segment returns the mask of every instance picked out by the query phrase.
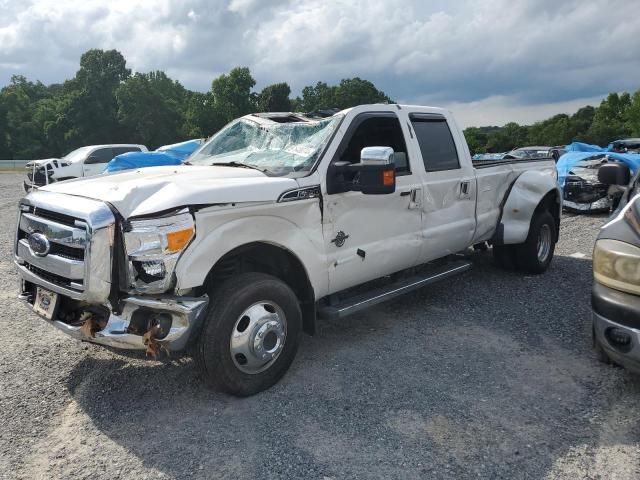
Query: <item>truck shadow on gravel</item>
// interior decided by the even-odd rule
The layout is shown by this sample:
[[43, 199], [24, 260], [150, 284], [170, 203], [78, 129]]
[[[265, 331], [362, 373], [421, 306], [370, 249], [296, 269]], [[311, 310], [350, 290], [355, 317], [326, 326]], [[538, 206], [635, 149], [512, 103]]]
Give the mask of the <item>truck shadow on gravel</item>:
[[316, 337], [304, 337], [296, 363], [277, 386], [252, 398], [236, 399], [204, 388], [190, 359], [181, 359], [162, 364], [108, 354], [82, 359], [68, 378], [68, 389], [88, 422], [109, 438], [104, 449], [123, 448], [148, 467], [171, 476], [203, 478], [219, 477], [320, 478], [324, 476], [380, 478], [467, 478], [582, 477], [605, 468], [623, 475], [638, 468], [636, 448], [640, 437], [639, 417], [640, 379], [617, 368], [597, 364], [589, 348], [591, 261], [559, 256], [544, 276], [524, 276], [494, 269], [486, 256], [474, 255], [474, 271], [447, 284], [430, 287], [338, 323], [321, 322]]

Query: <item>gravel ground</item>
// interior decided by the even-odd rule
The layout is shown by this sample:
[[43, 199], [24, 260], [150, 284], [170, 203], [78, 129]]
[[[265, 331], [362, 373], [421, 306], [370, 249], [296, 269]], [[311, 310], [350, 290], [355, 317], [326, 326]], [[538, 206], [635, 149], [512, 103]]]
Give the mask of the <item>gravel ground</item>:
[[316, 337], [305, 337], [290, 373], [271, 390], [247, 399], [236, 399], [202, 388], [191, 360], [183, 359], [164, 363], [123, 356], [93, 345], [78, 343], [44, 323], [15, 300], [17, 277], [10, 261], [17, 202], [22, 193], [18, 175], [0, 174], [0, 218], [5, 222], [0, 232], [0, 335], [0, 478], [297, 478], [322, 479], [365, 478], [499, 478], [636, 479], [640, 477], [640, 379], [618, 368], [597, 364], [590, 347], [591, 248], [604, 217], [565, 216], [562, 223], [561, 240], [549, 272], [538, 277], [500, 271], [491, 265], [489, 255], [477, 253], [473, 271], [446, 285], [432, 286], [340, 322], [321, 322]]

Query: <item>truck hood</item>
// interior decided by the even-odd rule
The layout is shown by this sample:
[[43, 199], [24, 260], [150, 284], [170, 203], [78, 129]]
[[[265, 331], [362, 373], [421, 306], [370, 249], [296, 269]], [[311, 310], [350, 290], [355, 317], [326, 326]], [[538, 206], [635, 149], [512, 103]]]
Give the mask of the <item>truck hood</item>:
[[29, 161], [25, 166], [28, 167], [39, 166], [37, 167], [42, 166], [45, 164], [51, 163], [54, 160], [61, 160], [58, 158], [50, 158], [46, 159], [42, 159]]
[[184, 206], [229, 203], [256, 202], [275, 202], [281, 193], [299, 186], [295, 180], [284, 177], [270, 177], [257, 170], [233, 167], [201, 166], [180, 165], [172, 166], [153, 167], [50, 184], [38, 190], [41, 190], [96, 199], [111, 203], [125, 218], [150, 214]]

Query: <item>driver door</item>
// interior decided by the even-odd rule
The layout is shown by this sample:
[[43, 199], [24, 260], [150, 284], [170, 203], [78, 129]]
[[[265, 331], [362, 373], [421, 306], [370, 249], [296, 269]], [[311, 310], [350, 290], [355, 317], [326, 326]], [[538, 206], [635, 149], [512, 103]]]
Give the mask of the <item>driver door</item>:
[[328, 184], [325, 206], [324, 242], [327, 255], [330, 291], [335, 292], [416, 265], [421, 247], [421, 183], [418, 172], [412, 171], [402, 124], [394, 112], [364, 113], [354, 118], [331, 163], [342, 161], [353, 163], [360, 162], [360, 152], [364, 147], [385, 146], [393, 148], [396, 166], [396, 190], [394, 194], [368, 195], [355, 191], [331, 193], [330, 182], [331, 166], [327, 172]]

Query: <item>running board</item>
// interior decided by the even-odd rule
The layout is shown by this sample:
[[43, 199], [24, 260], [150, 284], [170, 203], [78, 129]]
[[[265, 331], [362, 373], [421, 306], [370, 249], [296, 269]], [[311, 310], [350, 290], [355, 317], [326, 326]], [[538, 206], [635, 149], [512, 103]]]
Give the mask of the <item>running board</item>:
[[468, 271], [472, 266], [471, 262], [464, 260], [457, 260], [437, 267], [428, 272], [397, 281], [391, 284], [381, 288], [377, 288], [369, 292], [346, 299], [336, 304], [321, 307], [318, 312], [320, 318], [330, 320], [336, 320], [370, 307], [397, 297], [404, 294]]

